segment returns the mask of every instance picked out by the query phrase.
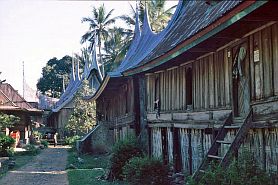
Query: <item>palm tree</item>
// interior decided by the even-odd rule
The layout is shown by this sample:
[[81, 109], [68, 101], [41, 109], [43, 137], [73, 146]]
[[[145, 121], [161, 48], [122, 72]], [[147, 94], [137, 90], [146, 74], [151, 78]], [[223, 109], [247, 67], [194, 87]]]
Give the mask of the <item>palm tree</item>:
[[[153, 31], [158, 32], [164, 29], [171, 18], [173, 11], [176, 7], [178, 5], [175, 5], [165, 10], [166, 2], [166, 0], [141, 0], [139, 4], [138, 12], [139, 16], [139, 25], [142, 25], [144, 17], [144, 13], [146, 5], [148, 8], [148, 12], [151, 26]], [[128, 25], [130, 29], [127, 29], [128, 32], [130, 32], [129, 37], [126, 37], [125, 44], [126, 42], [128, 47], [129, 46], [132, 40], [134, 32], [133, 31], [136, 21], [136, 10], [130, 5], [131, 9], [131, 13], [128, 15], [123, 15], [118, 17], [123, 20]]]
[[116, 27], [115, 27], [109, 30], [109, 34], [107, 39], [104, 43], [104, 49], [105, 53], [103, 56], [103, 57], [107, 71], [111, 71], [117, 67], [120, 63], [124, 57], [128, 49], [131, 42], [128, 42], [126, 41], [133, 37], [131, 35], [132, 33], [127, 29]]
[[[166, 0], [141, 0], [139, 4], [139, 23], [141, 26], [144, 18], [144, 13], [146, 5], [148, 8], [148, 12], [151, 26], [153, 31], [158, 32], [164, 29], [167, 25], [172, 16], [173, 12], [177, 5], [175, 5], [165, 10], [166, 2]], [[131, 15], [123, 15], [118, 17], [127, 23], [127, 25], [129, 25], [134, 26], [136, 21], [135, 22], [136, 12], [132, 6], [130, 4], [131, 10]]]
[[151, 26], [153, 31], [158, 32], [164, 29], [167, 25], [172, 16], [173, 12], [177, 5], [175, 5], [165, 10], [166, 0], [149, 0], [144, 2], [146, 4], [148, 8], [148, 12]]
[[93, 13], [92, 17], [85, 17], [82, 19], [82, 23], [84, 22], [88, 22], [89, 24], [89, 30], [82, 36], [81, 41], [82, 44], [89, 40], [90, 44], [91, 51], [96, 41], [97, 46], [98, 45], [100, 60], [100, 62], [102, 66], [102, 72], [104, 77], [104, 64], [102, 58], [101, 49], [102, 45], [102, 41], [107, 39], [108, 35], [108, 30], [110, 25], [115, 23], [116, 19], [117, 18], [111, 18], [111, 15], [114, 10], [114, 9], [111, 10], [107, 13], [103, 3], [99, 8], [93, 7], [93, 9], [92, 13]]

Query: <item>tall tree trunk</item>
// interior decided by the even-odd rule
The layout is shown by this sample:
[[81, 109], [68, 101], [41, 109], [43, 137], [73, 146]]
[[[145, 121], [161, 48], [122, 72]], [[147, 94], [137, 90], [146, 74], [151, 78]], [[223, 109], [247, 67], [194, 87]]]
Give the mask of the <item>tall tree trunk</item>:
[[104, 63], [102, 59], [101, 50], [101, 43], [100, 41], [98, 48], [99, 46], [99, 52], [100, 62], [102, 65], [102, 73], [103, 79], [105, 75], [104, 68]]

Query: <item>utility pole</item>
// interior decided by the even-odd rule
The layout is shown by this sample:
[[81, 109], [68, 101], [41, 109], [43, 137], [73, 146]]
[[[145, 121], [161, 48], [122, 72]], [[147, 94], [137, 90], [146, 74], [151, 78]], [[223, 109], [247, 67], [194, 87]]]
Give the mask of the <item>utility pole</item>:
[[23, 62], [23, 98], [25, 98], [25, 77], [24, 64], [24, 60]]

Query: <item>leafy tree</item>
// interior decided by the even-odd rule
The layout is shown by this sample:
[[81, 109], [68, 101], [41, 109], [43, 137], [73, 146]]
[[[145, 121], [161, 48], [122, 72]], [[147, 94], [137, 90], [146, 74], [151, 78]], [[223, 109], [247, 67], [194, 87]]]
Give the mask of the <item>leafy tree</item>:
[[4, 114], [5, 113], [0, 113], [0, 131], [6, 128], [12, 127], [12, 126], [20, 121], [20, 118], [16, 116], [12, 115]]
[[82, 86], [75, 95], [74, 99], [75, 107], [74, 105], [74, 110], [68, 122], [65, 127], [68, 131], [77, 135], [82, 135], [88, 133], [96, 123], [96, 109], [95, 102], [89, 102], [84, 100], [83, 98], [91, 94], [91, 91], [89, 87], [89, 82], [86, 80], [84, 80]]
[[[139, 12], [138, 10], [139, 16], [139, 24], [142, 25], [144, 17], [145, 8], [147, 5], [148, 11], [150, 24], [153, 31], [158, 32], [164, 29], [167, 25], [172, 16], [173, 12], [177, 5], [171, 7], [167, 9], [166, 8], [166, 0], [141, 0], [139, 4]], [[119, 16], [119, 18], [126, 22], [127, 25], [135, 26], [136, 18], [136, 12], [134, 8], [130, 5], [131, 9], [131, 13], [132, 14]]]
[[[70, 75], [72, 66], [72, 57], [68, 56], [64, 56], [63, 58], [59, 60], [55, 57], [49, 60], [46, 65], [42, 70], [42, 77], [38, 80], [37, 87], [43, 94], [49, 93], [49, 95], [54, 97], [58, 97], [61, 95], [63, 88], [63, 78], [64, 78], [66, 83], [67, 81], [68, 83]], [[83, 65], [83, 63], [81, 63], [81, 69]]]
[[[129, 27], [129, 28], [124, 31], [126, 32], [118, 33], [122, 35], [121, 40], [121, 42], [117, 41], [118, 42], [111, 42], [111, 41], [106, 43], [105, 48], [106, 53], [110, 56], [112, 56], [107, 62], [109, 66], [113, 66], [112, 68], [120, 63], [118, 60], [122, 60], [122, 59], [125, 55], [130, 45], [133, 38], [134, 32], [134, 28], [136, 21], [136, 10], [130, 5], [131, 9], [131, 13], [128, 15], [123, 15], [118, 17], [125, 22]], [[164, 29], [172, 16], [172, 12], [176, 7], [176, 5], [171, 7], [167, 9], [165, 8], [166, 4], [166, 0], [142, 0], [139, 4], [138, 12], [139, 16], [139, 25], [142, 25], [144, 17], [145, 7], [146, 6], [148, 7], [148, 11], [151, 27], [153, 31], [158, 32]], [[110, 54], [114, 52], [114, 55], [121, 54], [120, 57], [116, 57]], [[121, 48], [116, 52], [114, 48]], [[113, 30], [111, 30], [112, 32], [111, 34], [113, 35]], [[115, 64], [112, 65], [113, 61]], [[112, 60], [114, 59], [115, 61]]]
[[104, 77], [104, 66], [101, 53], [102, 41], [107, 39], [109, 30], [109, 26], [115, 23], [116, 19], [117, 18], [111, 18], [111, 15], [114, 10], [114, 9], [111, 10], [107, 13], [103, 3], [99, 8], [93, 7], [93, 9], [92, 13], [93, 13], [92, 17], [85, 17], [82, 19], [82, 23], [84, 22], [88, 22], [90, 26], [89, 25], [89, 30], [82, 36], [81, 41], [82, 44], [89, 40], [90, 44], [90, 49], [92, 49], [96, 41], [99, 49], [100, 62], [102, 65], [102, 72]]

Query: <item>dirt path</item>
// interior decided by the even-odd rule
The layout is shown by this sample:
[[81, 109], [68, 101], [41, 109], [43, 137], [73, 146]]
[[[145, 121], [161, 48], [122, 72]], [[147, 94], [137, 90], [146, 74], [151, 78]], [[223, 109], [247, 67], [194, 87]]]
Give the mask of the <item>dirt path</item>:
[[0, 181], [0, 185], [68, 185], [67, 173], [66, 173], [65, 169], [67, 161], [67, 148], [61, 147], [60, 146], [55, 148], [51, 147], [47, 149], [40, 151], [42, 152], [31, 161], [24, 166], [18, 169], [13, 171], [9, 171]]

